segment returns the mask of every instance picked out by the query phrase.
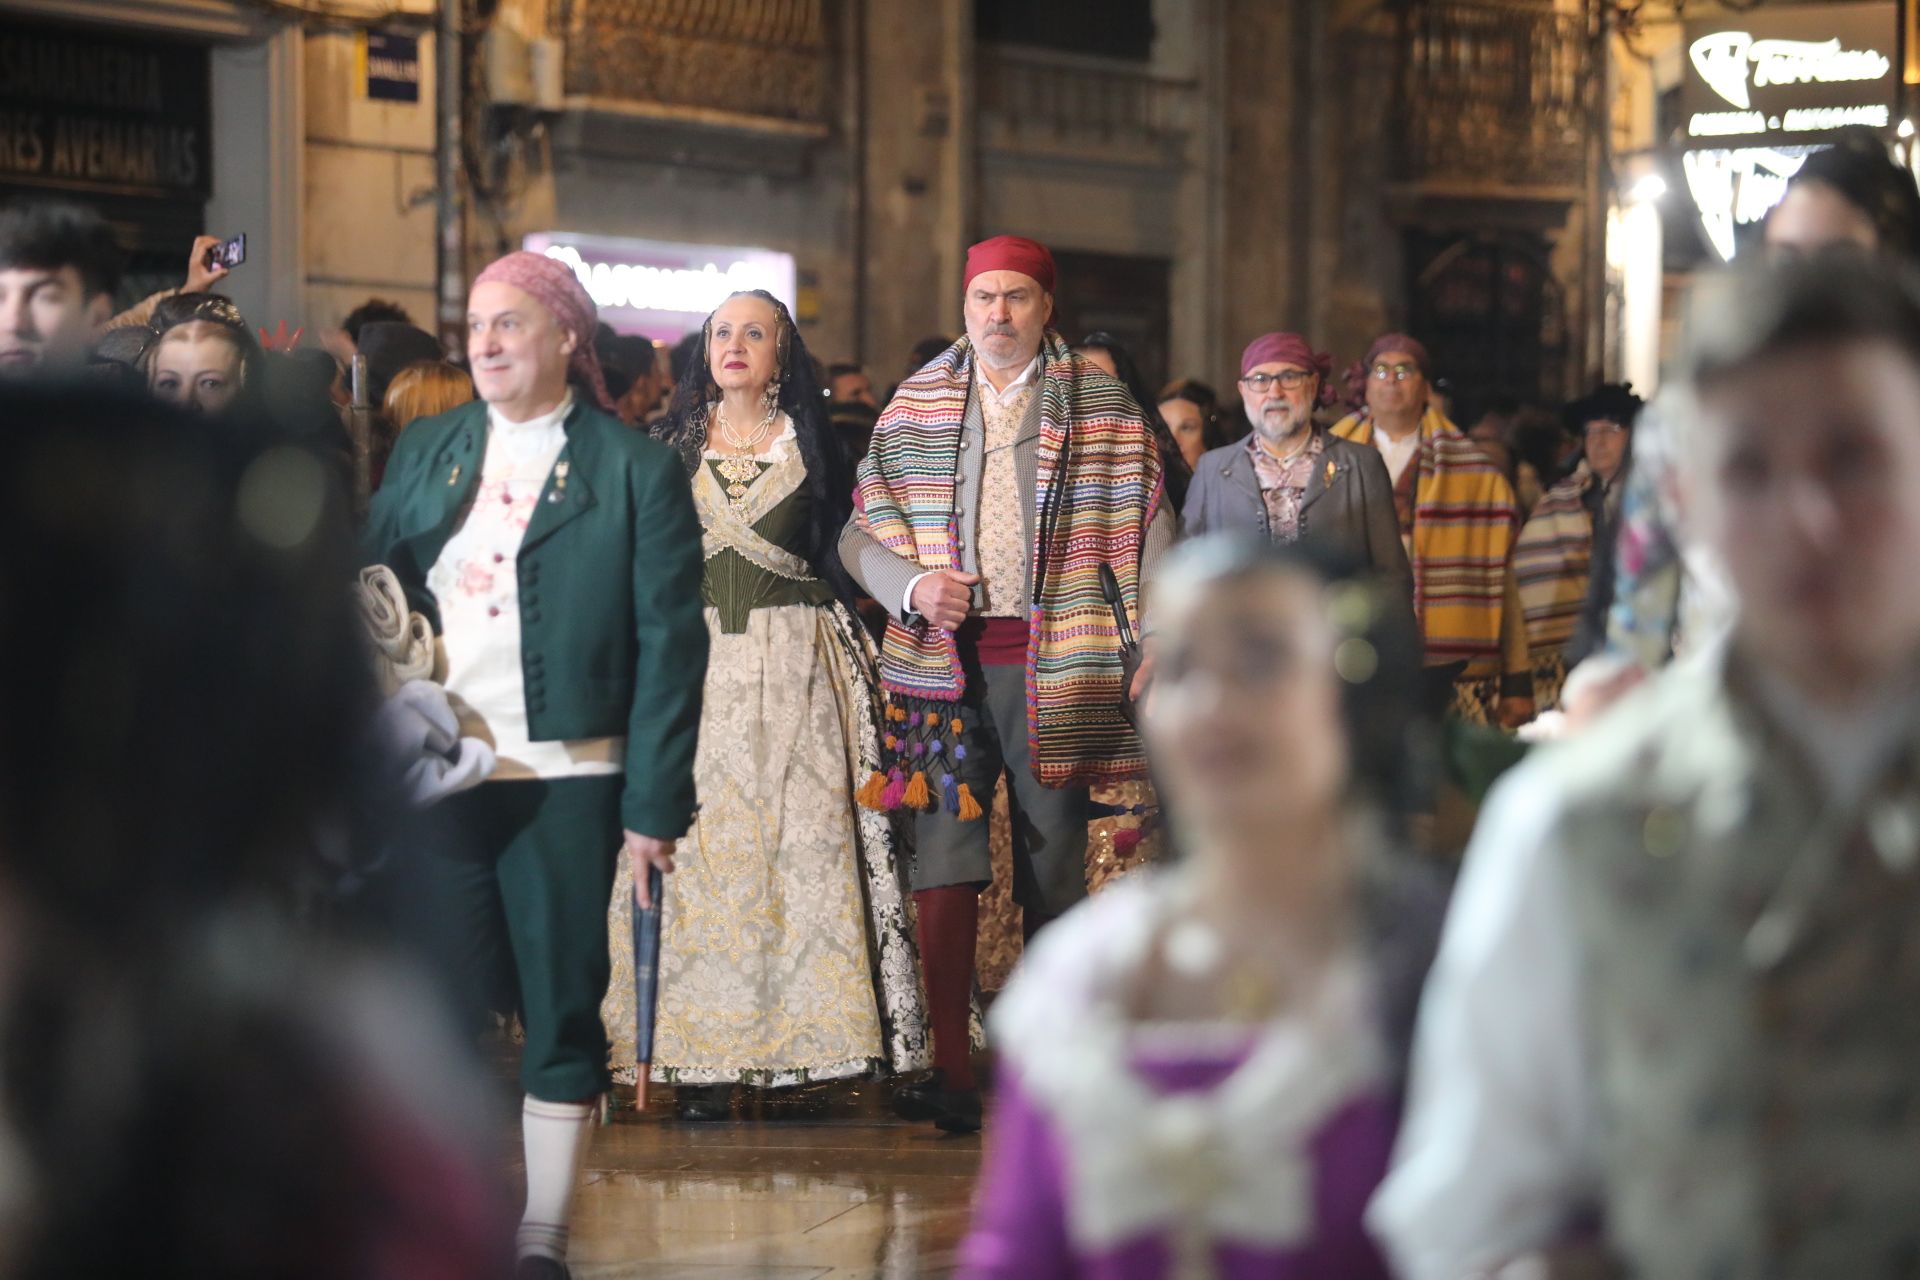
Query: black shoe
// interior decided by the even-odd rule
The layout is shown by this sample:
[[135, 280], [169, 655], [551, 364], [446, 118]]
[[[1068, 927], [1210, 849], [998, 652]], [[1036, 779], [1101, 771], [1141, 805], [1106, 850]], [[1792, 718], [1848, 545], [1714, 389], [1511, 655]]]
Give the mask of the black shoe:
[[542, 1255], [530, 1255], [519, 1259], [515, 1272], [515, 1280], [570, 1280], [570, 1271], [564, 1263]]
[[942, 1131], [959, 1134], [977, 1133], [981, 1127], [982, 1099], [978, 1089], [958, 1090], [946, 1088], [944, 1074], [937, 1069], [925, 1081], [902, 1084], [894, 1093], [892, 1100], [895, 1113], [903, 1119], [916, 1122], [931, 1122]]
[[732, 1114], [733, 1085], [729, 1084], [699, 1086], [677, 1086], [675, 1093], [676, 1112], [680, 1120], [691, 1122], [715, 1122], [729, 1120]]

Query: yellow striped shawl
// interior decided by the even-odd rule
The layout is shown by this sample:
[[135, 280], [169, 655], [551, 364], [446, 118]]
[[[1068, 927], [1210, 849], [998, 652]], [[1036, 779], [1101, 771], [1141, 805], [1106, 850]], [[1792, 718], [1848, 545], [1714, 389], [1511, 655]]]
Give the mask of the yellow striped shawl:
[[[1045, 337], [1035, 521], [1028, 553], [1034, 567], [1027, 667], [1029, 733], [1034, 775], [1044, 786], [1063, 788], [1143, 777], [1146, 767], [1140, 741], [1121, 713], [1122, 675], [1119, 632], [1101, 594], [1098, 565], [1113, 568], [1133, 623], [1138, 628], [1140, 558], [1145, 532], [1163, 496], [1160, 460], [1149, 427], [1122, 384], [1072, 354], [1056, 332]], [[890, 550], [930, 570], [958, 567], [954, 480], [974, 361], [970, 343], [965, 338], [901, 384], [877, 423], [870, 451], [856, 472], [860, 503], [874, 537]], [[944, 707], [960, 699], [965, 683], [952, 633], [930, 626], [908, 627], [894, 619], [883, 638], [881, 675], [891, 700], [919, 721], [929, 704]]]
[[1583, 497], [1595, 478], [1583, 462], [1575, 473], [1548, 491], [1534, 510], [1519, 536], [1514, 555], [1514, 570], [1530, 648], [1537, 657], [1564, 649], [1576, 630], [1587, 596], [1594, 537], [1591, 516]]
[[[1501, 630], [1506, 570], [1516, 536], [1518, 512], [1511, 484], [1487, 456], [1438, 411], [1429, 407], [1420, 425], [1410, 557], [1414, 580], [1415, 603], [1430, 665], [1467, 662], [1463, 678], [1490, 678], [1502, 674]], [[1336, 436], [1371, 447], [1374, 424], [1362, 413], [1345, 418], [1331, 429]]]

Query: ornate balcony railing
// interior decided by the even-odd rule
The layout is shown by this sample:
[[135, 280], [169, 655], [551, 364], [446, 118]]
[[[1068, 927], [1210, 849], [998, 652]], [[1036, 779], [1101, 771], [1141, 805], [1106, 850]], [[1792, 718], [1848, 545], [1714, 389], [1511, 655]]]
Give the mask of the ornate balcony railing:
[[1187, 132], [1194, 86], [1102, 60], [983, 44], [977, 59], [977, 108], [984, 135], [989, 142], [1014, 143], [1032, 141], [1117, 147], [1163, 144], [1177, 140]]
[[1553, 7], [1548, 0], [1443, 0], [1429, 4], [1417, 0], [1399, 13], [1404, 65], [1400, 111], [1403, 170], [1413, 181], [1435, 184], [1493, 184], [1529, 188], [1581, 186], [1585, 177], [1588, 112], [1586, 85], [1594, 70], [1585, 17]]
[[815, 125], [830, 123], [835, 101], [829, 0], [551, 0], [553, 27], [565, 34], [566, 93], [601, 100], [672, 109], [683, 108]]

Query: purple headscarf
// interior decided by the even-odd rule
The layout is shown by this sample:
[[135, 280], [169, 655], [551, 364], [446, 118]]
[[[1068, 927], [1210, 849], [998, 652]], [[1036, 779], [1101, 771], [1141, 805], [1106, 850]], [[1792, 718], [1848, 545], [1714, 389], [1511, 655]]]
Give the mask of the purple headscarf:
[[1332, 359], [1330, 353], [1316, 352], [1300, 334], [1274, 331], [1254, 339], [1244, 350], [1241, 363], [1241, 377], [1263, 364], [1281, 362], [1314, 372], [1318, 375], [1318, 404], [1324, 406], [1332, 403], [1335, 393], [1331, 385]]

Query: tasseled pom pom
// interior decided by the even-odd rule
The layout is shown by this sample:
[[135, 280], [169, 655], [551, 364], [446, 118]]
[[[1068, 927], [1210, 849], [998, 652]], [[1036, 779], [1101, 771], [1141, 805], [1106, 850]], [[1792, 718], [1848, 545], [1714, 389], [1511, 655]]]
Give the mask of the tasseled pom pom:
[[917, 726], [920, 722], [921, 717], [919, 712], [915, 712], [910, 714], [907, 718], [908, 726]]
[[907, 807], [915, 809], [924, 809], [930, 804], [930, 795], [925, 773], [916, 769], [904, 792], [903, 801]]
[[942, 807], [951, 814], [957, 814], [959, 810], [959, 797], [957, 780], [952, 773], [944, 773], [941, 779]]
[[953, 758], [957, 761], [964, 761], [967, 757], [967, 748], [963, 745], [956, 745], [953, 750]]
[[925, 723], [928, 728], [934, 730], [938, 730], [942, 723], [941, 717], [933, 713], [927, 713], [925, 719]]
[[900, 807], [907, 788], [907, 781], [897, 768], [890, 772], [883, 793], [881, 807], [885, 810], [893, 810]]
[[956, 815], [960, 822], [978, 820], [982, 815], [982, 808], [973, 796], [968, 784], [962, 783], [957, 786], [957, 802]]
[[937, 739], [927, 744], [927, 748], [930, 753], [937, 755], [941, 753], [944, 749], [944, 743]]
[[886, 776], [876, 770], [872, 772], [855, 794], [856, 803], [865, 808], [875, 810], [885, 809], [884, 798], [887, 781]]
[[956, 718], [950, 721], [950, 727], [953, 734], [957, 737], [964, 734], [964, 724], [960, 719]]
[[925, 755], [927, 748], [925, 743], [917, 742], [912, 745], [911, 753], [913, 757], [918, 758]]
[[896, 750], [899, 745], [899, 740], [893, 735], [889, 734], [884, 737], [883, 741], [885, 746], [889, 751]]

